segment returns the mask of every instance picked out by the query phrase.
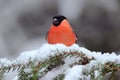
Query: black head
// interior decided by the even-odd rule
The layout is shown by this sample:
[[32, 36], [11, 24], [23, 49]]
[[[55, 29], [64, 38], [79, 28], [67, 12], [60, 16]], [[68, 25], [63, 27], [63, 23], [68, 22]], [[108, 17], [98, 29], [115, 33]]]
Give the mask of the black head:
[[59, 16], [54, 16], [53, 19], [53, 25], [57, 27], [59, 25], [60, 25], [61, 22], [65, 19], [67, 18], [61, 15], [57, 15]]

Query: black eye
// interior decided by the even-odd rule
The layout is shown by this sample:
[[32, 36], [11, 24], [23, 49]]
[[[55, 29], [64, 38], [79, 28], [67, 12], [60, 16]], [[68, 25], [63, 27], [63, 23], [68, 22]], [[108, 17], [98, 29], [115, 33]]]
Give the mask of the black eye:
[[53, 25], [58, 26], [59, 25], [61, 21], [59, 19], [55, 18], [53, 18]]

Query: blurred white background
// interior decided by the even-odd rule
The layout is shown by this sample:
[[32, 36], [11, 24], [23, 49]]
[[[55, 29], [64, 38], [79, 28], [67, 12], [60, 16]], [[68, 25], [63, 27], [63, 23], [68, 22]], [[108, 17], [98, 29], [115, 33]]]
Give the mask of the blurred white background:
[[81, 45], [93, 51], [112, 52], [114, 51], [118, 53], [120, 52], [120, 0], [0, 0], [0, 57], [14, 58], [18, 56], [20, 52], [39, 48], [42, 44], [47, 43], [46, 39], [45, 41], [45, 36], [49, 28], [50, 28], [51, 22], [52, 17], [56, 15], [61, 14], [67, 17], [74, 30], [77, 34], [78, 36], [78, 40]]

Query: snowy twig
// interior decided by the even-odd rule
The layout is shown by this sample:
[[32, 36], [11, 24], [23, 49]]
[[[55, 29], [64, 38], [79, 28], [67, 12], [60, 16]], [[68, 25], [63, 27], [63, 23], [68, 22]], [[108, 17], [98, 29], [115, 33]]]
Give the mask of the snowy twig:
[[[112, 73], [113, 73], [120, 70], [120, 55], [116, 55], [115, 53], [108, 53], [92, 52], [86, 49], [75, 44], [70, 47], [66, 47], [65, 45], [59, 44], [54, 45], [44, 44], [40, 49], [29, 51], [24, 52], [20, 54], [20, 55], [17, 59], [13, 60], [9, 60], [5, 58], [3, 59], [2, 57], [0, 60], [0, 80], [4, 80], [5, 78], [4, 73], [8, 73], [12, 68], [13, 71], [17, 69], [18, 73], [17, 77], [15, 76], [14, 80], [39, 80], [37, 79], [44, 80], [100, 80], [107, 74], [111, 72]], [[111, 78], [112, 80], [112, 77]]]

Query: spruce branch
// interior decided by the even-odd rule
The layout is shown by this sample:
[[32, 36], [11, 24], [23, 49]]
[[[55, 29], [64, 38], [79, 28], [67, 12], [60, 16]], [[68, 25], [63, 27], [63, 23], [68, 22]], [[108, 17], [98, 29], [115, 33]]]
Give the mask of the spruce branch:
[[[52, 74], [56, 75], [49, 79], [52, 80], [69, 80], [70, 78], [66, 76], [72, 76], [78, 77], [79, 80], [102, 80], [107, 74], [111, 74], [110, 78], [108, 79], [112, 80], [114, 77], [114, 73], [118, 71], [120, 71], [120, 56], [115, 54], [105, 54], [107, 53], [102, 54], [98, 52], [92, 52], [81, 47], [75, 46], [71, 48], [63, 46], [62, 47], [64, 49], [58, 49], [61, 48], [61, 47], [57, 47], [54, 45], [48, 45], [44, 46], [38, 51], [32, 51], [27, 53], [32, 54], [28, 57], [27, 58], [26, 53], [23, 54], [18, 58], [16, 60], [0, 59], [0, 80], [4, 80], [4, 75], [5, 73], [9, 73], [9, 71], [13, 71], [17, 70], [18, 73], [17, 78], [18, 76], [18, 80], [47, 80], [43, 78], [50, 74]], [[75, 74], [78, 73], [78, 76], [77, 76], [73, 74], [72, 75], [72, 71], [76, 71]], [[48, 52], [46, 49], [41, 49], [45, 47], [45, 48], [47, 47], [48, 48]], [[113, 56], [114, 57], [113, 59], [109, 58], [109, 57]], [[55, 73], [57, 70], [58, 68], [58, 72], [56, 73]], [[34, 54], [35, 56], [32, 55]], [[77, 71], [76, 69], [77, 66]], [[50, 46], [50, 50], [49, 48]], [[43, 55], [44, 53], [44, 57]], [[23, 58], [24, 56], [25, 58]], [[20, 59], [24, 59], [22, 60]], [[43, 50], [45, 51], [42, 51]], [[25, 59], [25, 62], [24, 60]], [[67, 72], [68, 71], [70, 72]]]

